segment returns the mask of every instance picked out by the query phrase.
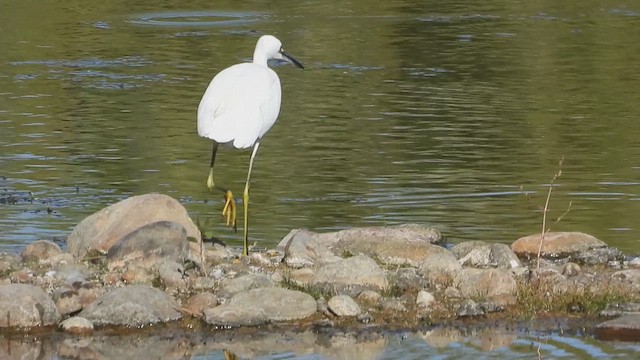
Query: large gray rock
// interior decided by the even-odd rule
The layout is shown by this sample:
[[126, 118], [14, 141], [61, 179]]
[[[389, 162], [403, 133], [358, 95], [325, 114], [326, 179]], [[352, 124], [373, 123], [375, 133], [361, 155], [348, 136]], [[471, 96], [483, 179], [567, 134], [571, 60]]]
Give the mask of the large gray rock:
[[502, 269], [486, 269], [464, 268], [458, 275], [455, 280], [455, 284], [460, 291], [462, 296], [469, 298], [480, 297], [491, 299], [515, 295], [517, 285], [513, 276], [508, 270]]
[[303, 292], [274, 287], [259, 288], [239, 293], [224, 304], [204, 311], [205, 321], [210, 324], [221, 326], [234, 326], [259, 325], [274, 322], [292, 321], [306, 318], [314, 314], [317, 308], [316, 301], [309, 295]]
[[111, 247], [107, 254], [107, 265], [109, 269], [121, 268], [131, 263], [147, 268], [156, 268], [160, 262], [169, 261], [181, 262], [188, 257], [188, 248], [187, 233], [183, 226], [177, 223], [169, 221], [158, 221], [142, 226], [125, 236]]
[[[596, 248], [602, 248], [607, 246], [607, 244], [592, 236], [581, 232], [550, 232], [545, 234], [542, 246], [541, 255], [547, 257], [564, 257]], [[521, 238], [512, 243], [511, 248], [518, 256], [533, 257], [537, 256], [538, 251], [541, 239], [541, 234], [533, 234]]]
[[451, 251], [458, 259], [463, 266], [467, 266], [481, 268], [495, 267], [509, 269], [522, 266], [521, 262], [513, 251], [507, 245], [498, 243], [490, 244], [477, 241], [473, 241], [459, 244], [453, 247]]
[[331, 312], [337, 316], [341, 317], [350, 316], [356, 316], [360, 314], [361, 310], [359, 306], [350, 296], [344, 295], [336, 295], [331, 298], [327, 303], [328, 308]]
[[147, 194], [129, 198], [107, 207], [91, 215], [80, 222], [73, 230], [67, 239], [68, 251], [77, 258], [84, 258], [89, 251], [95, 250], [101, 253], [106, 253], [117, 243], [129, 234], [145, 225], [160, 221], [169, 221], [177, 223], [183, 226], [187, 236], [199, 241], [201, 240], [200, 232], [189, 217], [185, 208], [176, 200], [166, 195], [158, 194]]
[[264, 274], [257, 274], [252, 273], [243, 275], [236, 278], [230, 278], [223, 280], [218, 291], [217, 291], [216, 295], [221, 298], [230, 298], [239, 293], [252, 289], [257, 288], [272, 287], [274, 284], [270, 277]]
[[601, 323], [596, 326], [596, 336], [603, 340], [633, 341], [636, 342], [640, 341], [640, 314], [634, 314], [630, 315], [627, 315]]
[[281, 241], [286, 244], [284, 248], [284, 261], [289, 267], [299, 268], [307, 266], [321, 265], [333, 262], [339, 261], [341, 258], [335, 255], [325, 246], [320, 244], [316, 239], [315, 233], [305, 230], [293, 230]]
[[143, 285], [133, 285], [115, 289], [104, 294], [93, 303], [83, 310], [77, 315], [87, 319], [95, 325], [116, 325], [134, 327], [170, 321], [180, 319], [182, 315], [178, 312], [179, 306], [171, 297], [161, 290], [151, 287]]
[[432, 244], [442, 242], [442, 234], [436, 229], [415, 224], [404, 224], [399, 226], [354, 228], [330, 233], [314, 233], [303, 230], [295, 230], [285, 237], [278, 246], [278, 250], [284, 252], [290, 241], [296, 238], [296, 232], [305, 232], [305, 236], [312, 237], [321, 245], [329, 249], [335, 255], [348, 254], [357, 254], [361, 253], [379, 260], [387, 264], [408, 265], [417, 266], [425, 255], [433, 252]]
[[428, 284], [437, 285], [449, 285], [462, 269], [462, 267], [454, 255], [445, 249], [444, 252], [435, 252], [423, 258], [418, 270], [418, 274], [422, 276], [426, 280]]
[[363, 255], [359, 255], [324, 265], [317, 270], [310, 282], [310, 286], [328, 291], [335, 291], [355, 296], [363, 290], [383, 291], [388, 289], [389, 285], [385, 272], [375, 261], [368, 257]]
[[15, 327], [26, 328], [40, 326], [47, 326], [57, 324], [61, 317], [52, 299], [41, 289], [32, 285], [20, 284], [9, 284], [7, 285], [0, 285], [0, 328]]

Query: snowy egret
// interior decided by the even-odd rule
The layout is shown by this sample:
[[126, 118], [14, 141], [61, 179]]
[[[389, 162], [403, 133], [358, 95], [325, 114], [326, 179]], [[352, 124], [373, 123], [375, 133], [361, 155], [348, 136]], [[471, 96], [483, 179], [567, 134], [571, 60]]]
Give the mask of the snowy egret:
[[281, 102], [281, 88], [279, 79], [276, 73], [268, 67], [267, 61], [271, 59], [284, 60], [300, 68], [304, 68], [302, 64], [283, 51], [282, 44], [275, 36], [265, 35], [259, 38], [254, 51], [252, 63], [236, 64], [221, 71], [212, 79], [199, 104], [197, 120], [198, 134], [214, 141], [207, 185], [210, 190], [219, 189], [224, 193], [225, 203], [222, 214], [226, 219], [226, 225], [236, 228], [236, 208], [233, 193], [215, 185], [213, 177], [213, 168], [219, 144], [229, 144], [238, 150], [253, 147], [243, 195], [244, 215], [244, 234], [243, 255], [248, 255], [248, 211], [250, 178], [254, 160], [262, 138], [274, 124], [279, 114]]

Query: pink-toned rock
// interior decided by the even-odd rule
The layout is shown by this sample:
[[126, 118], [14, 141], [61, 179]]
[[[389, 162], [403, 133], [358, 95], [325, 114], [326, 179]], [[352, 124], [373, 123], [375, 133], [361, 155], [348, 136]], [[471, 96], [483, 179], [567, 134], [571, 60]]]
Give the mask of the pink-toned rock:
[[68, 251], [77, 258], [83, 258], [92, 250], [105, 253], [115, 244], [130, 233], [145, 225], [155, 222], [164, 221], [170, 221], [182, 225], [186, 231], [187, 236], [200, 241], [201, 237], [200, 232], [188, 215], [186, 209], [176, 200], [166, 195], [154, 193], [131, 197], [103, 209], [87, 217], [77, 225], [67, 239]]
[[42, 261], [49, 258], [62, 253], [61, 249], [58, 245], [51, 241], [47, 240], [40, 240], [34, 242], [30, 244], [25, 248], [21, 254], [23, 261]]
[[[606, 247], [606, 243], [590, 235], [579, 232], [550, 232], [544, 235], [541, 254], [546, 257], [562, 257], [586, 251], [590, 249]], [[541, 238], [540, 234], [534, 234], [520, 238], [511, 244], [511, 248], [518, 256], [537, 256]]]

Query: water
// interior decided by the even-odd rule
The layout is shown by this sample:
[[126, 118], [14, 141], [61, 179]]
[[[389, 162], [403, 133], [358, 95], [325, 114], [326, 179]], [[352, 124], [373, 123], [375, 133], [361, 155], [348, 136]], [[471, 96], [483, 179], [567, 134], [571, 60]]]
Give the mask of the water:
[[[265, 246], [273, 246], [292, 228], [326, 231], [358, 226], [414, 222], [438, 226], [451, 242], [480, 240], [506, 243], [540, 230], [542, 207], [560, 159], [564, 158], [561, 176], [554, 183], [549, 217], [552, 230], [585, 231], [628, 253], [639, 253], [640, 135], [640, 62], [636, 61], [640, 8], [633, 0], [608, 3], [589, 1], [453, 1], [335, 2], [309, 1], [184, 2], [23, 0], [18, 2], [0, 2], [0, 164], [0, 249], [19, 252], [28, 243], [43, 238], [63, 241], [74, 225], [91, 213], [131, 195], [160, 191], [179, 199], [207, 230], [231, 244], [239, 245], [242, 237], [224, 228], [218, 220], [223, 198], [205, 189], [211, 144], [196, 135], [196, 111], [201, 95], [215, 73], [232, 64], [249, 60], [258, 36], [272, 32], [282, 40], [286, 50], [306, 65], [304, 72], [289, 66], [276, 66], [284, 87], [281, 118], [263, 141], [253, 173], [251, 238]], [[545, 358], [611, 357], [638, 352], [638, 346], [597, 341], [588, 335], [544, 331], [539, 335], [516, 334], [495, 350], [464, 334], [443, 347], [430, 346], [417, 334], [384, 337], [377, 358], [459, 358], [535, 358], [538, 342]], [[249, 153], [220, 152], [217, 167], [217, 181], [240, 194], [247, 169]], [[304, 355], [280, 351], [265, 358], [327, 358], [321, 347]]]
[[594, 359], [635, 358], [640, 348], [639, 344], [597, 340], [585, 330], [565, 326], [540, 326], [533, 324], [524, 327], [493, 324], [484, 326], [448, 327], [436, 327], [416, 332], [382, 332], [371, 329], [360, 332], [336, 329], [293, 331], [285, 329], [268, 329], [248, 331], [231, 330], [157, 331], [146, 329], [138, 330], [133, 334], [96, 334], [91, 337], [77, 338], [59, 334], [50, 336], [10, 334], [0, 337], [0, 354], [5, 358], [98, 358], [105, 359], [136, 358], [217, 360], [226, 359], [223, 350], [237, 355], [239, 359], [292, 359], [323, 360], [340, 359], [351, 360], [422, 359], [426, 358], [445, 359]]

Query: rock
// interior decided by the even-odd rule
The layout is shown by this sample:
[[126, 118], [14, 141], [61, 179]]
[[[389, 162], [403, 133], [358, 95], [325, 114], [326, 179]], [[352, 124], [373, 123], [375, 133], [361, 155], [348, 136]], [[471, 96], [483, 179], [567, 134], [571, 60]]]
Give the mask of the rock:
[[32, 285], [20, 284], [9, 284], [7, 285], [0, 285], [0, 328], [7, 327], [15, 327], [26, 328], [40, 326], [47, 326], [57, 324], [60, 319], [60, 315], [53, 300], [41, 289]]
[[484, 309], [478, 304], [472, 300], [468, 299], [462, 301], [458, 308], [457, 315], [460, 317], [473, 317], [486, 315]]
[[490, 246], [491, 250], [490, 255], [492, 261], [490, 262], [498, 268], [507, 269], [512, 269], [522, 267], [522, 264], [517, 256], [511, 249], [508, 245], [499, 243], [495, 243]]
[[22, 261], [42, 261], [50, 258], [56, 255], [62, 254], [62, 250], [58, 245], [51, 241], [47, 240], [40, 240], [34, 242], [30, 244], [25, 248], [21, 254]]
[[69, 263], [71, 264], [59, 264], [56, 268], [56, 272], [55, 277], [60, 280], [64, 283], [70, 285], [77, 283], [84, 283], [87, 279], [92, 277], [96, 273], [83, 264]]
[[63, 292], [58, 295], [55, 303], [58, 311], [63, 316], [76, 313], [82, 310], [83, 307], [80, 301], [80, 297], [77, 291], [73, 290], [68, 290]]
[[[628, 263], [629, 268], [636, 269], [640, 269], [640, 257], [633, 257]], [[0, 271], [2, 268], [2, 266], [0, 266]]]
[[28, 268], [23, 268], [21, 269], [13, 272], [8, 275], [13, 283], [26, 283], [31, 282], [34, 278], [33, 270], [32, 270]]
[[480, 268], [485, 268], [489, 267], [509, 269], [522, 266], [521, 262], [513, 251], [507, 245], [498, 243], [490, 244], [475, 241], [470, 244], [465, 246], [461, 249], [457, 249], [456, 253], [460, 263], [464, 266], [468, 266]]
[[[607, 247], [607, 244], [592, 236], [581, 232], [550, 232], [545, 235], [542, 247], [541, 255], [547, 257], [564, 257], [583, 252], [591, 249]], [[541, 237], [540, 234], [533, 234], [521, 238], [512, 243], [511, 248], [518, 256], [529, 257], [536, 257], [539, 249]]]
[[192, 288], [195, 290], [210, 290], [215, 288], [216, 284], [215, 280], [208, 277], [200, 276], [194, 280], [192, 284]]
[[284, 262], [291, 267], [298, 268], [318, 265], [322, 265], [333, 262], [339, 261], [341, 258], [333, 254], [326, 246], [322, 245], [316, 240], [315, 233], [304, 230], [292, 230], [280, 243], [287, 243], [284, 247]]
[[15, 254], [3, 253], [0, 256], [0, 274], [5, 274], [10, 272], [16, 269], [20, 266], [21, 257]]
[[356, 316], [360, 314], [361, 310], [357, 303], [350, 297], [346, 295], [337, 295], [328, 300], [327, 304], [330, 311], [337, 316], [341, 317], [350, 316]]
[[633, 315], [627, 315], [598, 324], [595, 328], [596, 337], [600, 339], [609, 341], [613, 340], [622, 341], [632, 341], [636, 342], [640, 341], [640, 314], [635, 314]]
[[130, 265], [122, 275], [121, 278], [124, 283], [132, 285], [134, 284], [145, 285], [152, 285], [156, 278], [156, 274], [151, 270], [145, 267], [134, 265]]
[[107, 253], [113, 245], [119, 242], [124, 237], [143, 226], [157, 221], [170, 221], [182, 225], [186, 231], [186, 236], [194, 239], [198, 242], [201, 238], [200, 232], [189, 217], [185, 208], [176, 200], [168, 196], [160, 194], [147, 194], [129, 198], [107, 207], [91, 215], [80, 222], [73, 230], [67, 239], [68, 251], [77, 258], [84, 258], [90, 251], [95, 250], [101, 253]]
[[608, 247], [603, 248], [598, 248], [590, 249], [577, 253], [571, 255], [569, 260], [581, 265], [597, 265], [606, 264], [610, 262], [621, 262], [625, 260], [625, 256], [619, 249]]
[[[212, 244], [210, 243], [205, 243], [204, 252], [205, 257], [205, 261], [209, 264], [220, 264], [225, 260], [230, 258], [234, 256], [228, 248], [221, 244], [217, 242]], [[200, 263], [199, 255], [200, 253], [200, 247], [199, 242], [188, 241], [189, 251], [191, 255], [190, 259], [194, 261], [198, 264]]]
[[640, 269], [629, 269], [627, 270], [622, 270], [614, 272], [611, 276], [612, 279], [618, 280], [629, 286], [631, 288], [636, 289], [640, 289]]
[[79, 316], [84, 317], [96, 325], [119, 325], [123, 326], [134, 327], [176, 320], [181, 318], [180, 312], [178, 312], [179, 306], [173, 299], [164, 292], [158, 289], [152, 287], [141, 285], [131, 285], [109, 291], [103, 295], [96, 301], [80, 312]]
[[575, 276], [579, 274], [581, 269], [579, 265], [571, 262], [568, 262], [563, 266], [562, 271], [562, 275], [566, 276], [567, 277], [571, 277]]
[[90, 321], [85, 318], [79, 317], [72, 317], [62, 321], [58, 326], [63, 330], [68, 333], [79, 335], [84, 335], [92, 333], [94, 329], [93, 325]]
[[311, 280], [310, 285], [317, 288], [352, 295], [354, 296], [364, 290], [384, 291], [388, 289], [389, 284], [384, 271], [375, 261], [368, 257], [363, 255], [359, 255], [324, 265], [318, 269]]
[[445, 252], [430, 255], [424, 258], [418, 269], [418, 274], [422, 276], [429, 284], [438, 285], [446, 285], [450, 283], [462, 269], [462, 267], [455, 257], [449, 252], [445, 250]]
[[155, 267], [162, 261], [170, 261], [183, 262], [188, 256], [188, 248], [187, 233], [184, 227], [177, 223], [169, 221], [158, 221], [140, 227], [123, 237], [108, 250], [107, 257], [107, 265], [109, 269], [121, 268], [130, 263], [134, 263], [138, 266], [149, 268]]
[[[356, 228], [328, 233], [314, 233], [303, 230], [295, 230], [298, 232], [305, 231], [305, 235], [313, 238], [321, 245], [327, 248], [334, 254], [357, 254], [361, 253], [377, 259], [388, 264], [405, 264], [416, 266], [420, 263], [422, 257], [434, 251], [432, 246], [426, 246], [443, 241], [441, 233], [436, 229], [415, 224], [406, 224], [397, 226]], [[297, 235], [293, 231], [278, 244], [278, 250], [284, 252], [289, 242]]]
[[169, 288], [183, 289], [187, 288], [188, 284], [188, 278], [185, 273], [184, 267], [176, 262], [171, 260], [164, 261], [159, 267], [158, 271], [160, 279], [165, 286]]
[[605, 309], [600, 312], [600, 316], [618, 316], [625, 315], [636, 314], [640, 315], [640, 303], [611, 303], [606, 305]]
[[451, 254], [455, 256], [458, 260], [468, 255], [472, 250], [479, 248], [488, 247], [486, 246], [490, 245], [485, 242], [481, 241], [464, 241], [453, 246], [450, 250]]
[[315, 275], [315, 271], [310, 268], [302, 268], [300, 269], [296, 269], [290, 272], [287, 278], [287, 280], [298, 286], [305, 287], [309, 286]]
[[417, 290], [427, 286], [429, 283], [418, 274], [418, 270], [412, 267], [405, 267], [389, 273], [390, 283], [396, 292], [401, 293], [413, 290]]
[[422, 290], [418, 292], [416, 300], [416, 305], [420, 308], [430, 308], [435, 301], [435, 297], [429, 292], [424, 290]]
[[391, 311], [398, 312], [402, 313], [407, 311], [407, 309], [404, 303], [399, 299], [394, 298], [390, 298], [388, 299], [384, 299], [381, 304], [382, 309], [386, 311]]
[[204, 312], [206, 322], [213, 325], [226, 326], [260, 325], [265, 323], [297, 320], [306, 318], [314, 314], [318, 308], [316, 302], [310, 295], [297, 291], [274, 287], [252, 289], [237, 294], [226, 303], [209, 309]]
[[485, 297], [490, 299], [494, 297], [498, 297], [508, 295], [514, 295], [516, 291], [516, 281], [508, 270], [500, 269], [485, 269], [485, 270], [470, 268], [464, 268], [458, 275], [455, 281], [456, 285], [460, 291], [462, 296], [467, 298], [476, 297]]
[[218, 296], [222, 298], [230, 298], [237, 294], [251, 289], [269, 287], [275, 286], [270, 277], [264, 274], [255, 274], [251, 273], [234, 278], [223, 280], [217, 293]]
[[193, 316], [195, 317], [202, 318], [205, 310], [212, 308], [218, 305], [218, 298], [213, 293], [209, 292], [204, 292], [192, 296], [188, 299], [186, 301], [183, 307], [183, 309]]
[[375, 291], [369, 290], [364, 290], [357, 296], [357, 300], [368, 304], [379, 304], [382, 299], [382, 295], [379, 293]]

